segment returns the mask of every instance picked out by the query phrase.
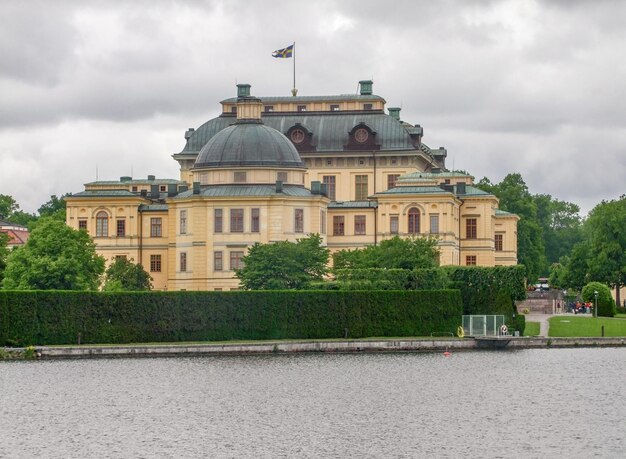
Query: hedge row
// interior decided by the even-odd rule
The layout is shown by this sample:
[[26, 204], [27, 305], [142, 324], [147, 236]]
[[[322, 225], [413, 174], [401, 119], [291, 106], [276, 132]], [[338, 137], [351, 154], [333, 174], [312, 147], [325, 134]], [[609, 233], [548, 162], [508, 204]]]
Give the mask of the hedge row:
[[115, 293], [48, 291], [0, 291], [0, 344], [19, 346], [27, 345], [76, 344], [79, 338], [83, 344], [111, 343], [282, 339], [360, 338], [374, 336], [427, 336], [434, 332], [454, 332], [461, 321], [462, 308], [459, 290], [439, 290], [435, 291], [249, 291], [219, 292], [149, 292]]

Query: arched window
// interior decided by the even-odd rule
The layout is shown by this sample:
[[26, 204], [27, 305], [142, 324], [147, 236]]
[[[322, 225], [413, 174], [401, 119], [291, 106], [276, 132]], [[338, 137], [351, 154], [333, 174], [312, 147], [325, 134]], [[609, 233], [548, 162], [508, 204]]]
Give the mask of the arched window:
[[414, 207], [408, 210], [408, 234], [420, 234], [420, 214], [419, 209]]
[[96, 237], [108, 237], [108, 214], [103, 211], [99, 211], [96, 216]]

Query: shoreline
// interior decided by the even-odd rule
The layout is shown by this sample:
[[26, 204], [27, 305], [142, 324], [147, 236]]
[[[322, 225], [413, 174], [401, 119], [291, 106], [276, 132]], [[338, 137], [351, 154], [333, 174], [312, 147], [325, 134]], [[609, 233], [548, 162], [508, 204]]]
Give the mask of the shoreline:
[[[555, 348], [626, 347], [626, 337], [604, 338], [596, 337], [570, 338], [520, 337], [477, 337], [460, 339], [405, 339], [397, 338], [391, 339], [324, 341], [264, 341], [256, 343], [183, 344], [169, 343], [110, 345], [42, 346], [34, 346], [35, 359], [98, 358], [118, 357], [122, 358], [188, 356], [297, 354], [302, 353], [363, 353], [398, 352], [432, 352], [486, 350], [515, 350], [520, 349]], [[24, 353], [27, 348], [4, 348], [5, 352]]]

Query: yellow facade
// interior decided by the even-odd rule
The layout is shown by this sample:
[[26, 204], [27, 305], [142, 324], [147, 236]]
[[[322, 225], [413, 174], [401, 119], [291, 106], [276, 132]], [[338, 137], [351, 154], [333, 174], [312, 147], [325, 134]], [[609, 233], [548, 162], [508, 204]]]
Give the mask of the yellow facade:
[[331, 252], [365, 247], [395, 236], [432, 236], [439, 239], [441, 265], [512, 265], [517, 263], [517, 216], [498, 210], [498, 198], [473, 187], [473, 177], [445, 170], [445, 149], [431, 149], [421, 142], [423, 128], [399, 120], [399, 109], [389, 109], [389, 114], [384, 113], [385, 100], [371, 93], [371, 82], [363, 81], [361, 95], [340, 96], [256, 98], [249, 96], [249, 85], [239, 85], [238, 98], [222, 101], [223, 114], [186, 133], [186, 147], [174, 156], [180, 165], [180, 180], [160, 179], [135, 180], [124, 176], [118, 181], [88, 183], [83, 191], [67, 198], [67, 225], [88, 231], [94, 238], [98, 251], [110, 261], [121, 255], [141, 263], [152, 275], [154, 288], [166, 290], [228, 290], [239, 288], [233, 271], [252, 244], [298, 239], [318, 232]]

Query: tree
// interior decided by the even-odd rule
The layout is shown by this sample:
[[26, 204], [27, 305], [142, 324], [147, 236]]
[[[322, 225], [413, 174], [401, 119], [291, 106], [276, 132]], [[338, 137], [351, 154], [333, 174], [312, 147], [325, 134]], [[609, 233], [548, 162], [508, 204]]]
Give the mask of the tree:
[[66, 220], [66, 203], [64, 199], [69, 194], [65, 194], [59, 198], [55, 195], [51, 196], [49, 201], [43, 204], [39, 207], [38, 212], [40, 217], [51, 217], [59, 220], [65, 222]]
[[100, 284], [100, 277], [104, 270], [104, 259], [96, 254], [95, 245], [86, 232], [74, 230], [58, 220], [47, 218], [42, 220], [32, 232], [28, 241], [23, 247], [15, 249], [9, 255], [3, 283], [5, 289], [28, 290], [96, 290]]
[[152, 287], [151, 283], [152, 279], [150, 275], [145, 271], [142, 265], [134, 263], [132, 259], [129, 260], [124, 257], [117, 258], [106, 270], [103, 291], [141, 291], [150, 290]]
[[20, 225], [27, 226], [37, 218], [36, 216], [20, 210], [20, 207], [13, 197], [8, 195], [0, 195], [0, 220], [5, 220]]
[[327, 266], [329, 255], [329, 250], [322, 246], [322, 240], [319, 235], [315, 234], [305, 238], [299, 239], [296, 243], [284, 241], [267, 244], [255, 243], [243, 258], [244, 267], [235, 271], [236, 275], [240, 280], [243, 287], [248, 290], [305, 289], [312, 281], [320, 281], [327, 272]]
[[417, 268], [431, 268], [439, 266], [439, 258], [438, 239], [434, 237], [414, 237], [402, 238], [396, 236], [381, 242], [377, 245], [355, 250], [343, 250], [333, 254], [333, 266], [338, 269], [349, 268], [353, 269], [372, 268], [384, 268], [391, 269], [398, 268], [411, 270]]
[[9, 252], [8, 245], [8, 235], [5, 233], [0, 233], [0, 286], [2, 285], [2, 281], [4, 276], [4, 272], [6, 267], [6, 263]]
[[614, 317], [616, 313], [616, 306], [611, 294], [610, 290], [605, 284], [598, 282], [591, 282], [582, 288], [582, 292], [581, 292], [583, 301], [588, 302], [595, 303], [596, 299], [595, 296], [595, 292], [598, 292], [597, 301], [597, 306], [598, 308], [597, 315], [604, 317]]
[[590, 244], [586, 241], [582, 241], [574, 246], [569, 256], [562, 257], [561, 261], [562, 271], [559, 275], [560, 284], [559, 287], [566, 288], [571, 288], [575, 290], [580, 291], [585, 284], [589, 281], [589, 260], [591, 255], [590, 250]]
[[536, 205], [538, 221], [542, 229], [547, 262], [551, 264], [559, 261], [561, 257], [570, 253], [574, 245], [583, 239], [582, 221], [579, 214], [580, 210], [578, 205], [568, 202], [558, 200], [547, 194], [538, 194], [533, 196]]
[[586, 223], [589, 234], [590, 249], [589, 272], [592, 279], [603, 282], [616, 289], [616, 297], [618, 304], [621, 304], [620, 288], [626, 284], [626, 196], [621, 196], [618, 200], [604, 201], [597, 205], [590, 213]]

